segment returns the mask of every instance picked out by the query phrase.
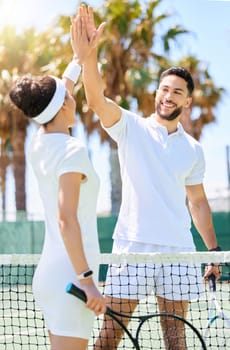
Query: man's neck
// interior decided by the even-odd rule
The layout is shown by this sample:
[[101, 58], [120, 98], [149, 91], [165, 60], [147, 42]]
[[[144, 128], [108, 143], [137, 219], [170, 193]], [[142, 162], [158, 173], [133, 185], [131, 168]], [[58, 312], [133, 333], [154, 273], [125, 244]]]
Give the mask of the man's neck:
[[179, 117], [173, 120], [174, 121], [169, 121], [160, 117], [158, 114], [155, 114], [156, 121], [163, 126], [167, 128], [168, 132], [168, 134], [171, 134], [177, 131], [178, 127], [178, 123], [180, 118]]

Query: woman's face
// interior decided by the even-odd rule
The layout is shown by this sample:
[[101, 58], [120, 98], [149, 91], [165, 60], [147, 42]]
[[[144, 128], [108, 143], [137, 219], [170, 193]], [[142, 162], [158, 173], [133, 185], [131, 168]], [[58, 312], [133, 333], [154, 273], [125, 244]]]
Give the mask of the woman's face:
[[68, 120], [70, 124], [69, 126], [73, 126], [75, 123], [75, 118], [76, 106], [76, 102], [75, 100], [68, 90], [66, 90], [66, 94], [64, 104], [66, 108], [66, 112], [68, 119]]

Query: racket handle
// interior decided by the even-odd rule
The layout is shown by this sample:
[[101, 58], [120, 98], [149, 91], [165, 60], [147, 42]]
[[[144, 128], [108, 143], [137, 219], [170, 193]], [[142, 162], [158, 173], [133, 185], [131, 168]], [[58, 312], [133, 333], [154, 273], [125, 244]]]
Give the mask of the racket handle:
[[215, 292], [216, 290], [216, 279], [214, 274], [211, 274], [208, 278], [209, 284], [209, 288], [210, 290]]
[[86, 303], [87, 302], [87, 298], [85, 292], [72, 283], [69, 283], [66, 288], [66, 292], [73, 295], [79, 299]]

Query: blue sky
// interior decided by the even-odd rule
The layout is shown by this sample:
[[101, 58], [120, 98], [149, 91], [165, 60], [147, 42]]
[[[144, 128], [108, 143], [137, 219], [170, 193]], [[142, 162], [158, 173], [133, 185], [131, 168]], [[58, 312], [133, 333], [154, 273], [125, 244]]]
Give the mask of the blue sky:
[[[201, 141], [204, 149], [206, 161], [206, 175], [204, 184], [208, 195], [210, 197], [227, 187], [226, 145], [230, 145], [230, 69], [229, 61], [230, 55], [230, 1], [226, 0], [163, 0], [161, 9], [172, 12], [171, 23], [179, 24], [193, 33], [193, 34], [184, 36], [179, 46], [174, 48], [173, 57], [180, 57], [187, 54], [194, 55], [206, 64], [216, 85], [224, 87], [227, 92], [215, 113], [217, 120], [215, 124], [205, 127]], [[68, 0], [2, 0], [0, 3], [0, 29], [7, 21], [13, 23], [20, 29], [31, 25], [35, 26], [40, 30], [44, 29], [52, 22], [53, 18], [61, 14], [68, 15], [73, 14], [79, 3], [78, 1]], [[110, 187], [108, 169], [108, 154], [106, 145], [102, 149], [98, 140], [94, 137], [89, 146], [92, 153], [92, 158], [95, 167], [101, 178], [101, 189], [98, 208], [99, 212], [109, 209], [109, 193]], [[33, 196], [31, 193], [28, 198], [29, 204], [34, 202], [34, 197], [37, 196], [37, 188], [31, 173], [28, 173], [28, 191], [33, 187]], [[89, 4], [98, 8], [103, 6], [104, 1], [98, 0], [93, 1], [88, 1]], [[84, 139], [83, 133], [79, 130], [78, 135]], [[9, 180], [9, 187], [11, 187], [11, 180]], [[39, 205], [39, 198], [35, 202]], [[142, 1], [143, 5], [148, 1]]]

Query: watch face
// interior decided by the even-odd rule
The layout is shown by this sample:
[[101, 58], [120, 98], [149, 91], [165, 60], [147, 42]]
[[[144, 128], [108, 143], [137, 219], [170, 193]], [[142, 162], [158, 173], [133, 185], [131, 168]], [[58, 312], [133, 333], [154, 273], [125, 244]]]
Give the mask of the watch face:
[[90, 270], [84, 273], [84, 278], [86, 278], [92, 275], [94, 273]]

